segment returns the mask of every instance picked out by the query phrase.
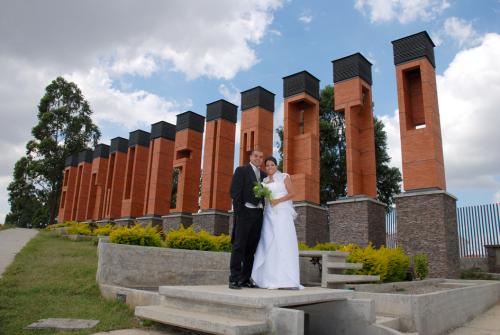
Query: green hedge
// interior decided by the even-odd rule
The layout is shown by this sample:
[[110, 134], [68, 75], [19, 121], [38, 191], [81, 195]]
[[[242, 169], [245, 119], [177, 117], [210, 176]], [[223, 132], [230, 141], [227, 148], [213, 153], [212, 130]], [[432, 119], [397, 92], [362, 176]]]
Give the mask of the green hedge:
[[214, 251], [227, 252], [231, 251], [231, 245], [230, 236], [226, 235], [214, 236], [203, 230], [197, 233], [192, 227], [184, 228], [182, 225], [179, 229], [170, 231], [166, 235], [165, 241], [166, 247], [170, 248], [194, 250]]
[[156, 228], [148, 227], [145, 228], [140, 226], [141, 225], [137, 224], [131, 227], [122, 227], [112, 230], [109, 236], [111, 242], [121, 244], [135, 245], [146, 246], [155, 246], [157, 247], [162, 246], [162, 239], [160, 234]]

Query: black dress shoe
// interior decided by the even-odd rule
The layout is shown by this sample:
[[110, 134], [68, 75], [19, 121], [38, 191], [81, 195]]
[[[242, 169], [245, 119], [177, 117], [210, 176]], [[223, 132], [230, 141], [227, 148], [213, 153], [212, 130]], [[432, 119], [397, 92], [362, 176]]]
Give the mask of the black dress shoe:
[[249, 280], [239, 285], [242, 287], [251, 288], [259, 288], [259, 286], [251, 279], [249, 279]]
[[229, 288], [232, 289], [242, 289], [241, 285], [237, 282], [229, 282]]

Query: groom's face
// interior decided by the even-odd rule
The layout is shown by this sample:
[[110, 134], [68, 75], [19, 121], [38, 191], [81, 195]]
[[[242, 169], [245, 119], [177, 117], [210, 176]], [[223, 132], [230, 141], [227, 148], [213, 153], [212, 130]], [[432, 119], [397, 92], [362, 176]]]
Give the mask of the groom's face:
[[257, 167], [259, 167], [262, 165], [263, 159], [263, 152], [262, 152], [255, 150], [251, 153], [250, 158], [251, 163]]

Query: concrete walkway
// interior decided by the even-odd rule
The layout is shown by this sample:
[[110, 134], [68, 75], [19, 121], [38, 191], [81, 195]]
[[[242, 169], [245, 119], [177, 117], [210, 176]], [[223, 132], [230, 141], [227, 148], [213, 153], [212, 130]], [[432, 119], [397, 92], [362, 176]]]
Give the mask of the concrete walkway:
[[15, 228], [0, 231], [0, 278], [7, 267], [13, 260], [16, 254], [23, 248], [26, 243], [38, 233], [38, 230], [33, 229]]
[[500, 334], [500, 303], [497, 304], [481, 315], [477, 317], [463, 326], [452, 331], [448, 335], [496, 335]]

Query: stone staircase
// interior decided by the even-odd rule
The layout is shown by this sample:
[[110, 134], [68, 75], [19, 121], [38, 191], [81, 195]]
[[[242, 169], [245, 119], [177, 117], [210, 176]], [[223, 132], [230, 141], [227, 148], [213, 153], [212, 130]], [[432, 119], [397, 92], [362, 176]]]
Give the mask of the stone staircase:
[[344, 288], [346, 283], [357, 283], [376, 282], [380, 280], [380, 276], [366, 275], [351, 275], [343, 274], [344, 270], [357, 270], [362, 268], [364, 264], [358, 263], [347, 263], [346, 260], [349, 254], [348, 252], [332, 251], [300, 251], [298, 256], [311, 258], [311, 262], [314, 264], [318, 264], [321, 274], [321, 287], [328, 288]]
[[348, 290], [337, 290], [315, 287], [309, 287], [302, 290], [276, 290], [254, 289], [231, 290], [225, 286], [163, 286], [158, 290], [162, 297], [160, 305], [139, 306], [134, 310], [137, 317], [193, 331], [214, 334], [247, 335], [256, 334], [319, 335], [342, 334], [365, 334], [388, 335], [403, 334], [396, 330], [399, 320], [387, 317], [376, 317], [374, 301], [362, 299], [352, 299], [353, 292]]

